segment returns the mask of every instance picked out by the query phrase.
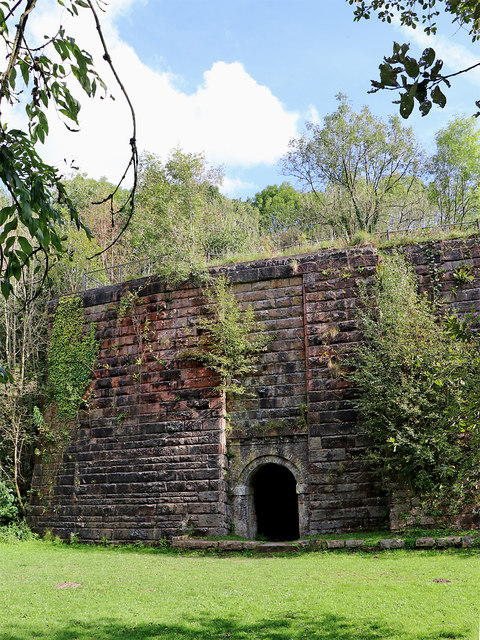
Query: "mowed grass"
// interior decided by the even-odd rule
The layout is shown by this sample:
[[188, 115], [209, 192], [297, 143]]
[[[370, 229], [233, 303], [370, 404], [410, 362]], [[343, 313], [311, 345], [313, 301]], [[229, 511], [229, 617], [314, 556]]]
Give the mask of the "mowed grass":
[[[404, 551], [373, 553], [307, 553], [283, 557], [191, 555], [167, 552], [59, 545], [40, 541], [31, 541], [0, 545], [0, 640], [28, 640], [35, 638], [54, 640], [174, 640], [247, 639], [370, 640], [374, 639], [431, 640], [450, 638], [477, 640], [480, 603], [480, 554], [475, 551], [438, 552]], [[58, 588], [62, 583], [77, 583], [77, 587]]]

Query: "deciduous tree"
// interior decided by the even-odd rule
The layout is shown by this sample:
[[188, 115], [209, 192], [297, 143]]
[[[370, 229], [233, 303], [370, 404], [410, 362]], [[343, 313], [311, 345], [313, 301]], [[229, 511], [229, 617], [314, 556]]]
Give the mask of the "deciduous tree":
[[223, 176], [222, 168], [209, 166], [203, 154], [185, 153], [176, 148], [165, 162], [153, 154], [143, 154], [140, 164], [138, 198], [138, 210], [131, 228], [131, 244], [136, 255], [156, 260], [159, 267], [168, 259], [177, 261], [178, 274], [188, 275], [192, 264], [222, 253], [238, 251], [245, 247], [254, 246], [258, 230], [258, 215], [251, 205], [237, 201], [231, 201], [219, 192]]
[[411, 128], [402, 127], [398, 118], [392, 117], [386, 122], [372, 114], [366, 105], [357, 115], [344, 95], [338, 95], [339, 105], [335, 112], [325, 117], [323, 126], [307, 122], [307, 133], [299, 138], [291, 140], [288, 153], [283, 157], [283, 174], [295, 177], [303, 188], [312, 192], [322, 205], [322, 220], [339, 232], [351, 235], [358, 230], [373, 232], [386, 220], [393, 205], [392, 198], [401, 185], [416, 179], [420, 173], [423, 155]]
[[480, 212], [480, 132], [477, 128], [474, 118], [463, 116], [451, 120], [448, 125], [436, 133], [436, 152], [432, 158], [431, 164], [432, 180], [430, 186], [430, 196], [433, 204], [438, 214], [439, 223], [456, 224], [477, 218]]

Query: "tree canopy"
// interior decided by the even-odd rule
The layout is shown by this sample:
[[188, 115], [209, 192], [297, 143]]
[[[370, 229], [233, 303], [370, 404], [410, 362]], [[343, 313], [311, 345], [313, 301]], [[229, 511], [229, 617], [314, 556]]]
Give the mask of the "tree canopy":
[[240, 250], [246, 246], [254, 244], [258, 230], [257, 213], [250, 204], [228, 199], [219, 191], [223, 178], [223, 168], [210, 166], [202, 153], [187, 153], [175, 148], [165, 162], [154, 154], [144, 153], [140, 160], [137, 212], [129, 231], [132, 251], [136, 257], [149, 258], [160, 266], [168, 261], [176, 264], [175, 270], [179, 278], [188, 276], [192, 267], [216, 255]]
[[473, 117], [464, 116], [455, 118], [436, 134], [436, 151], [431, 160], [431, 175], [430, 196], [438, 213], [438, 222], [456, 224], [477, 218], [480, 211], [480, 133]]
[[358, 230], [373, 232], [387, 216], [392, 197], [401, 184], [414, 180], [421, 170], [422, 153], [411, 128], [402, 127], [397, 117], [391, 117], [387, 122], [373, 115], [365, 105], [359, 113], [354, 112], [346, 97], [340, 94], [338, 98], [339, 106], [335, 112], [325, 116], [323, 126], [310, 122], [306, 124], [307, 133], [299, 138], [290, 141], [288, 153], [283, 157], [283, 174], [294, 176], [302, 187], [311, 191], [323, 205], [322, 217], [324, 222], [338, 231], [351, 234]]

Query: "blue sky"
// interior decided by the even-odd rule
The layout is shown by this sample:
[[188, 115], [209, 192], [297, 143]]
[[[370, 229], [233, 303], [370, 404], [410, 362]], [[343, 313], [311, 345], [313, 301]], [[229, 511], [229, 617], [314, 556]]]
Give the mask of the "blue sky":
[[[279, 172], [278, 163], [291, 137], [301, 135], [306, 119], [321, 119], [336, 108], [335, 96], [339, 91], [347, 94], [356, 109], [367, 103], [374, 113], [385, 118], [396, 113], [396, 106], [391, 104], [392, 94], [368, 94], [371, 78], [376, 78], [383, 55], [390, 53], [393, 40], [411, 42], [413, 51], [419, 53], [427, 46], [435, 46], [449, 73], [475, 61], [480, 53], [480, 45], [470, 43], [466, 35], [444, 20], [437, 37], [429, 42], [420, 30], [410, 33], [398, 26], [384, 24], [375, 19], [354, 24], [352, 7], [344, 0], [112, 0], [104, 21], [106, 33], [121, 76], [130, 92], [137, 112], [140, 148], [166, 157], [170, 149], [178, 145], [185, 150], [203, 152], [212, 164], [225, 166], [225, 192], [234, 197], [253, 195], [265, 186], [288, 179]], [[84, 105], [83, 133], [71, 142], [59, 130], [47, 150], [56, 157], [64, 154], [65, 145], [85, 172], [95, 177], [102, 175], [114, 180], [127, 147], [128, 131], [125, 122], [126, 113], [117, 92], [116, 109], [107, 101]], [[474, 112], [474, 101], [480, 97], [480, 73], [459, 78], [447, 95], [448, 103], [444, 110], [437, 110], [426, 118], [415, 115], [409, 121], [427, 150], [433, 149], [434, 133], [455, 115]], [[88, 22], [78, 27], [78, 37], [87, 49], [96, 48]], [[55, 19], [48, 9], [33, 28], [47, 32]]]

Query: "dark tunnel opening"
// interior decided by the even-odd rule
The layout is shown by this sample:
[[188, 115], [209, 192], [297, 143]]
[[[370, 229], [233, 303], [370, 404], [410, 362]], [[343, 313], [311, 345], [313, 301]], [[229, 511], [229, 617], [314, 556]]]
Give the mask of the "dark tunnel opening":
[[299, 537], [298, 498], [296, 491], [296, 481], [294, 475], [285, 467], [277, 464], [269, 463], [259, 468], [252, 480], [257, 528], [257, 535], [273, 541], [280, 541], [293, 540]]

